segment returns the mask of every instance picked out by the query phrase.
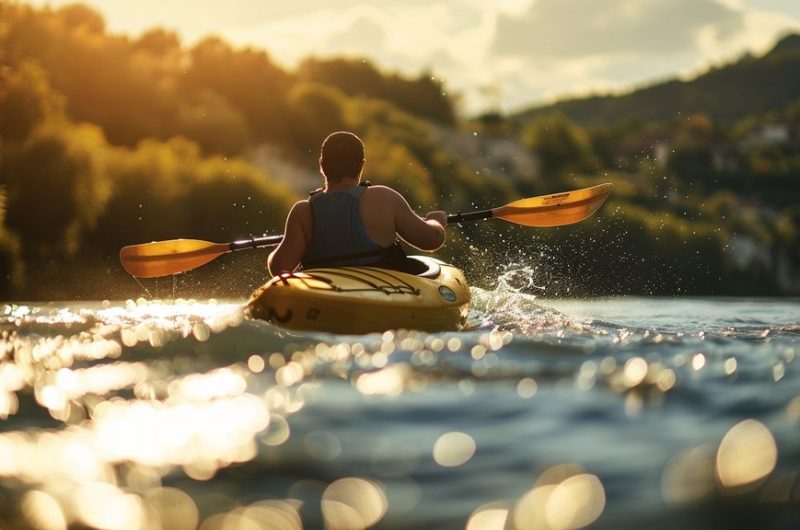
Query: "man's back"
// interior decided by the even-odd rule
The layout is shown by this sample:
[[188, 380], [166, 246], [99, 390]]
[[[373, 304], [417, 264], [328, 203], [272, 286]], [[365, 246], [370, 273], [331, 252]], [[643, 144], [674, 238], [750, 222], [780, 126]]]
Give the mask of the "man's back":
[[[361, 223], [356, 229], [365, 231], [367, 236], [380, 248], [387, 249], [395, 245], [398, 237], [415, 247], [428, 251], [437, 250], [445, 241], [446, 213], [438, 211], [429, 212], [423, 220], [410, 207], [401, 194], [386, 186], [369, 186], [363, 190], [358, 201], [360, 219], [315, 220], [312, 206], [308, 200], [300, 201], [294, 205], [287, 218], [283, 241], [270, 256], [268, 265], [272, 274], [293, 271], [305, 258], [310, 249], [316, 261], [323, 261], [327, 258], [338, 258], [339, 256], [318, 256], [321, 247], [337, 248], [341, 246], [334, 238], [349, 236], [342, 231], [354, 228], [352, 222]], [[323, 143], [320, 168], [326, 182], [325, 190], [319, 193], [340, 193], [358, 187], [363, 167], [363, 144], [353, 133], [339, 132], [330, 135]], [[317, 237], [329, 239], [330, 245], [314, 240], [315, 228], [320, 222], [334, 224], [333, 229], [318, 230]]]

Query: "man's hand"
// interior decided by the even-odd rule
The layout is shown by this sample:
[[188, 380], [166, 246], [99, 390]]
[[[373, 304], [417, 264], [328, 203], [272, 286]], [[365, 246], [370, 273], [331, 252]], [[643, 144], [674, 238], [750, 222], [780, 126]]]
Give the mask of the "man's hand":
[[425, 219], [427, 221], [434, 221], [439, 223], [443, 228], [447, 226], [447, 213], [443, 211], [431, 211], [426, 214]]

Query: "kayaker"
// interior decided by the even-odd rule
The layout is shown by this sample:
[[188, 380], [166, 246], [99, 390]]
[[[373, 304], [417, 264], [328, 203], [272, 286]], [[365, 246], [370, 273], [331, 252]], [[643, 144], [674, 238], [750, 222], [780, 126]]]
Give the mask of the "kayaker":
[[268, 267], [272, 275], [293, 271], [300, 266], [304, 268], [356, 265], [370, 265], [402, 270], [405, 255], [398, 238], [421, 250], [433, 251], [441, 247], [445, 240], [446, 213], [442, 211], [430, 211], [423, 219], [415, 213], [401, 194], [389, 187], [361, 182], [365, 159], [363, 141], [351, 132], [340, 131], [330, 134], [322, 143], [319, 164], [320, 171], [324, 179], [324, 186], [311, 194], [308, 199], [297, 202], [288, 214], [283, 241], [268, 257]]

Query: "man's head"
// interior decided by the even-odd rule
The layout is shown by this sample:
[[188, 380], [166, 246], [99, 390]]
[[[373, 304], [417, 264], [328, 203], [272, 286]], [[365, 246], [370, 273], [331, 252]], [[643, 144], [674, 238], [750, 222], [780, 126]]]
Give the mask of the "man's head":
[[323, 142], [319, 161], [321, 170], [329, 182], [335, 182], [347, 178], [357, 178], [362, 170], [364, 162], [364, 144], [354, 133], [339, 131], [329, 135]]

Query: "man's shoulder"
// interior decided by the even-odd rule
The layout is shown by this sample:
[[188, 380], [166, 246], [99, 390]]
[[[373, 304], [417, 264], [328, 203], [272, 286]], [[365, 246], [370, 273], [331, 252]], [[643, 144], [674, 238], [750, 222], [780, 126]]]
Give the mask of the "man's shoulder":
[[372, 198], [380, 199], [385, 198], [386, 200], [390, 200], [396, 197], [401, 197], [400, 193], [390, 187], [383, 185], [372, 185], [364, 189], [366, 190], [364, 193], [368, 194]]
[[310, 212], [311, 210], [309, 201], [307, 199], [303, 199], [296, 202], [292, 207], [290, 211], [288, 216], [290, 221], [294, 219], [305, 219], [306, 217], [310, 217]]

